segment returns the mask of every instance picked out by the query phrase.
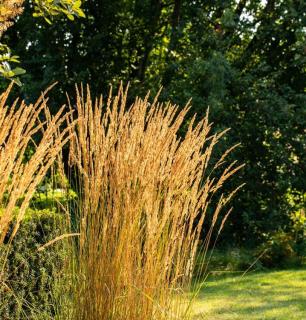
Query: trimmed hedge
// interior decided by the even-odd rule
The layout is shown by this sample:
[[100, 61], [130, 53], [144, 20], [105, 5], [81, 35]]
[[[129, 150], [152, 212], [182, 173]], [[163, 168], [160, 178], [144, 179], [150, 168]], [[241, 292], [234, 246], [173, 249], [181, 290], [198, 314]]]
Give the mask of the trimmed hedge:
[[[1, 252], [1, 269], [4, 264], [0, 285], [0, 320], [15, 320], [28, 319], [43, 320], [52, 319], [55, 312], [56, 305], [54, 303], [55, 279], [60, 276], [64, 266], [64, 249], [62, 243], [59, 242], [39, 252], [37, 250], [40, 246], [46, 243], [62, 233], [60, 226], [63, 219], [61, 215], [50, 210], [32, 210], [30, 209], [18, 232], [11, 245], [6, 244], [0, 248]], [[8, 249], [8, 255], [4, 262], [3, 255]]]

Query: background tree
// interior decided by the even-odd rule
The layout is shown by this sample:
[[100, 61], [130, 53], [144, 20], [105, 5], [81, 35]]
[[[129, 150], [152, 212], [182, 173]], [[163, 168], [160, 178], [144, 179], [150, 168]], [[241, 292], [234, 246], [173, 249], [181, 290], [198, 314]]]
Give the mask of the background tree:
[[[81, 8], [82, 2], [81, 0], [34, 0], [34, 4], [31, 3], [34, 8], [33, 17], [43, 17], [50, 25], [54, 18], [63, 15], [67, 16], [70, 20], [74, 20], [74, 16], [81, 17], [85, 17], [84, 13]], [[14, 24], [14, 22], [23, 12], [25, 0], [3, 0], [0, 4], [0, 39], [5, 31]], [[11, 54], [11, 50], [7, 45], [0, 43], [0, 76], [12, 80], [21, 86], [18, 76], [25, 73], [25, 70], [19, 67], [12, 69], [11, 67], [11, 63], [19, 63], [19, 57]]]
[[[27, 1], [24, 13], [15, 26], [6, 33], [5, 38], [7, 42], [23, 60], [27, 73], [22, 77], [24, 85], [20, 90], [26, 99], [33, 100], [44, 87], [60, 79], [59, 90], [63, 93], [53, 98], [55, 110], [65, 99], [65, 92], [71, 93], [75, 82], [90, 83], [94, 94], [108, 89], [109, 84], [118, 84], [119, 80], [131, 81], [131, 96], [144, 93], [149, 88], [155, 93], [163, 84], [162, 98], [171, 100], [183, 106], [191, 96], [193, 103], [190, 116], [196, 113], [201, 117], [210, 106], [210, 116], [219, 128], [232, 127], [228, 140], [224, 140], [223, 148], [241, 141], [241, 146], [232, 157], [247, 165], [237, 178], [247, 184], [236, 198], [232, 218], [226, 229], [223, 239], [232, 239], [233, 233], [237, 242], [255, 244], [268, 234], [280, 229], [286, 230], [291, 227], [290, 217], [295, 205], [303, 206], [305, 187], [305, 129], [306, 125], [305, 90], [305, 22], [306, 3], [301, 0], [264, 1], [230, 0], [223, 1], [142, 0], [97, 0], [84, 2], [84, 9], [87, 19], [79, 19], [67, 24], [62, 17], [58, 17], [57, 23], [50, 26], [32, 17], [31, 10], [33, 3]], [[289, 194], [296, 197], [294, 204], [287, 199]]]

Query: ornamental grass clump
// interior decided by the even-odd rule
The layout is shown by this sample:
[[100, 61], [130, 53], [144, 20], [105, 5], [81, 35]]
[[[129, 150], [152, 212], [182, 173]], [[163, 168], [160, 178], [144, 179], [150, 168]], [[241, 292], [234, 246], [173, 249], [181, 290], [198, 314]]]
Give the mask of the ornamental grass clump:
[[[72, 304], [68, 318], [75, 320], [139, 320], [182, 319], [188, 316], [188, 306], [183, 303], [184, 299], [181, 293], [189, 287], [194, 266], [194, 262], [204, 222], [209, 217], [208, 241], [213, 228], [222, 228], [226, 215], [220, 214], [235, 192], [225, 195], [220, 192], [222, 185], [242, 166], [237, 166], [235, 162], [226, 165], [219, 176], [215, 175], [226, 162], [227, 151], [214, 165], [210, 161], [213, 150], [225, 132], [213, 133], [207, 116], [197, 122], [192, 118], [183, 137], [178, 134], [189, 110], [188, 104], [183, 110], [169, 103], [163, 104], [155, 100], [149, 104], [149, 95], [143, 99], [137, 98], [131, 106], [127, 105], [127, 91], [121, 87], [117, 95], [109, 97], [104, 103], [102, 97], [92, 101], [89, 88], [77, 90], [76, 104], [70, 108], [76, 109], [70, 121], [77, 121], [77, 125], [71, 134], [70, 164], [77, 173], [79, 189], [78, 217], [80, 234], [75, 247], [73, 262], [74, 278], [72, 298]], [[216, 205], [212, 208], [213, 197]]]
[[7, 105], [8, 97], [11, 91], [11, 85], [0, 97], [0, 250], [3, 241], [10, 242], [14, 237], [18, 229], [37, 187], [41, 182], [52, 165], [63, 147], [69, 139], [69, 133], [72, 128], [60, 129], [69, 114], [64, 114], [64, 106], [59, 110], [55, 116], [51, 116], [47, 106], [47, 99], [44, 98], [46, 94], [42, 94], [35, 104], [27, 105], [24, 101], [20, 102], [17, 100], [10, 106]]

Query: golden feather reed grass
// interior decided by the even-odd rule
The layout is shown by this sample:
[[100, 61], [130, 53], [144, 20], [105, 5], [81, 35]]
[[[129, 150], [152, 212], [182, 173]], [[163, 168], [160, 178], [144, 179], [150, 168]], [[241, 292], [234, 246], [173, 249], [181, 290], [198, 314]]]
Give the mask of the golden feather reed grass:
[[[226, 164], [226, 157], [232, 149], [225, 153], [214, 166], [210, 162], [213, 150], [226, 131], [212, 135], [211, 125], [208, 120], [208, 114], [198, 123], [193, 116], [183, 139], [178, 134], [189, 109], [188, 105], [181, 110], [170, 103], [164, 104], [158, 103], [157, 98], [150, 104], [148, 95], [144, 100], [137, 98], [131, 107], [127, 106], [127, 91], [120, 87], [117, 95], [110, 94], [106, 102], [102, 98], [92, 101], [89, 88], [77, 90], [76, 112], [70, 118], [71, 122], [76, 120], [77, 124], [71, 132], [70, 163], [78, 171], [79, 185], [79, 241], [73, 259], [75, 281], [74, 282], [72, 308], [66, 318], [77, 320], [143, 320], [182, 319], [187, 316], [188, 307], [179, 302], [180, 292], [189, 286], [194, 266], [194, 262], [204, 222], [209, 218], [208, 209], [213, 212], [206, 238], [208, 243], [214, 228], [222, 229], [227, 215], [221, 215], [222, 210], [228, 203], [236, 190], [228, 195], [220, 194], [220, 190], [225, 182], [242, 167], [233, 162], [226, 166], [220, 176], [215, 175], [216, 169]], [[217, 197], [216, 206], [211, 209], [213, 197]]]
[[[26, 105], [23, 101], [19, 104], [17, 99], [10, 108], [6, 104], [12, 85], [0, 96], [0, 207], [1, 211], [0, 220], [0, 245], [2, 244], [14, 219], [14, 224], [10, 238], [11, 241], [16, 233], [24, 216], [29, 203], [39, 184], [43, 179], [64, 145], [68, 142], [71, 128], [60, 129], [64, 123], [68, 115], [64, 114], [64, 105], [53, 118], [51, 116], [47, 106], [47, 99], [44, 98], [46, 93], [50, 88], [39, 98], [35, 104]], [[32, 153], [27, 162], [25, 159], [30, 146]], [[34, 136], [39, 138], [38, 142], [34, 142]], [[40, 116], [44, 116], [44, 122], [40, 121]]]

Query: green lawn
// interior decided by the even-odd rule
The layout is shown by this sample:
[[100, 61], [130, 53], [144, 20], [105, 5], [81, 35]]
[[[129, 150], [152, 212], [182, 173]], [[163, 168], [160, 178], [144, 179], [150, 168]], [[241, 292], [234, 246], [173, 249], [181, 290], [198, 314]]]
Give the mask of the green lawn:
[[207, 281], [196, 299], [194, 306], [194, 320], [280, 320], [306, 320], [306, 270], [288, 270], [284, 271], [265, 272], [249, 274], [243, 277], [240, 276], [216, 277]]

